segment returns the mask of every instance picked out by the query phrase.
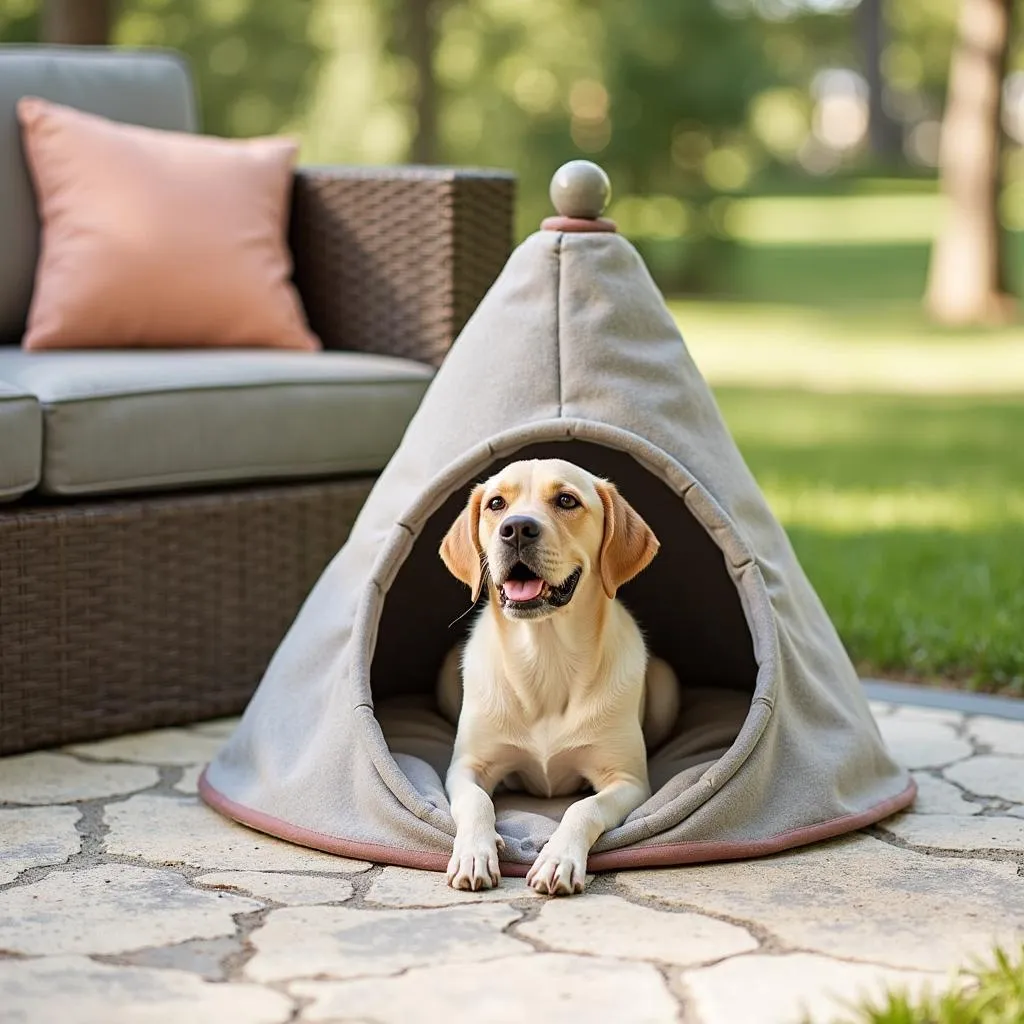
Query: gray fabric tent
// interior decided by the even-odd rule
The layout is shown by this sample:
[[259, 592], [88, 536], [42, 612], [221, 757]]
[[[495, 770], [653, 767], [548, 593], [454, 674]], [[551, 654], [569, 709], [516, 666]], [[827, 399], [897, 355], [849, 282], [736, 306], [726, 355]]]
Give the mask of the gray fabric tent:
[[[615, 481], [662, 541], [658, 558], [620, 594], [645, 629], [652, 651], [672, 662], [685, 691], [674, 737], [649, 760], [653, 796], [593, 847], [590, 869], [676, 864], [765, 854], [860, 828], [910, 804], [916, 786], [887, 754], [840, 640], [733, 442], [642, 260], [624, 237], [558, 217], [519, 246], [450, 352], [343, 547], [319, 580], [274, 658], [238, 728], [199, 781], [203, 798], [220, 812], [262, 831], [338, 854], [443, 871], [455, 832], [443, 785], [455, 731], [434, 710], [433, 691], [442, 658], [465, 632], [466, 589], [447, 574], [436, 552], [474, 482], [517, 458], [562, 457]], [[503, 874], [524, 874], [568, 803], [509, 795], [497, 797], [498, 829], [505, 841]]]

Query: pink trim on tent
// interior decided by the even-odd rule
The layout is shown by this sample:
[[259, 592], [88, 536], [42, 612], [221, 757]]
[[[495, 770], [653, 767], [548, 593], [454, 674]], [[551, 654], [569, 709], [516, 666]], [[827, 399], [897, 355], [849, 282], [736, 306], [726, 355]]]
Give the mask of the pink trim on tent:
[[541, 224], [541, 230], [570, 233], [614, 233], [618, 231], [616, 223], [604, 218], [576, 218], [558, 215], [545, 218]]
[[[912, 780], [902, 792], [864, 811], [790, 830], [764, 839], [745, 842], [725, 842], [705, 841], [626, 848], [594, 854], [588, 860], [588, 871], [618, 870], [645, 867], [663, 867], [714, 861], [743, 859], [767, 855], [827, 839], [865, 827], [904, 809], [912, 803], [917, 791], [917, 784]], [[208, 781], [204, 770], [198, 782], [199, 794], [209, 806], [240, 823], [261, 832], [303, 846], [346, 857], [426, 870], [445, 871], [449, 855], [410, 850], [344, 839], [289, 824], [269, 815], [238, 804], [216, 791]], [[507, 877], [521, 877], [526, 875], [530, 865], [501, 862], [501, 872]]]

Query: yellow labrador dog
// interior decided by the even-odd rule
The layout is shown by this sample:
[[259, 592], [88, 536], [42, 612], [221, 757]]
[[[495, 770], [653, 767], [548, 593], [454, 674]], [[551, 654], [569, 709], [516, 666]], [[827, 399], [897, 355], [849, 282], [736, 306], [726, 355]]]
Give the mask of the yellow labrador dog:
[[649, 656], [634, 617], [615, 598], [617, 589], [646, 567], [659, 549], [653, 532], [613, 485], [566, 461], [515, 462], [476, 489], [442, 542], [440, 554], [451, 573], [471, 588], [475, 601], [486, 585], [490, 603], [475, 622], [464, 648], [451, 651], [439, 678], [439, 704], [458, 728], [446, 784], [457, 832], [446, 878], [454, 888], [475, 890], [499, 884], [498, 847], [492, 793], [501, 782], [543, 797], [571, 795], [589, 784], [594, 794], [572, 803], [529, 871], [528, 883], [542, 894], [578, 893], [584, 888], [588, 851], [602, 833], [619, 824], [650, 795], [646, 743], [653, 747], [665, 739], [679, 711], [678, 683], [669, 665]]

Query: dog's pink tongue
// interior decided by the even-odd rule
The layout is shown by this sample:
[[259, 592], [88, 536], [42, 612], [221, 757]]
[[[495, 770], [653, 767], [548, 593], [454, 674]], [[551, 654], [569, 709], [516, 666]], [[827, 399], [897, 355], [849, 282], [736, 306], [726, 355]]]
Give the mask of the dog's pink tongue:
[[504, 593], [507, 599], [518, 602], [524, 602], [533, 600], [540, 596], [544, 585], [542, 580], [537, 579], [526, 581], [507, 580], [503, 586]]

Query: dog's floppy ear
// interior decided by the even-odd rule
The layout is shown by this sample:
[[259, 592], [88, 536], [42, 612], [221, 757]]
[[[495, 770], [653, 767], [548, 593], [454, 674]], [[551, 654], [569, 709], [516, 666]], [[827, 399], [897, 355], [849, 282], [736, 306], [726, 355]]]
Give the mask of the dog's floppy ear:
[[479, 598], [483, 583], [482, 564], [482, 552], [479, 546], [478, 535], [481, 503], [485, 485], [481, 484], [473, 489], [466, 506], [453, 523], [442, 542], [439, 553], [448, 570], [458, 579], [470, 587], [474, 604]]
[[632, 507], [626, 502], [613, 484], [601, 480], [596, 486], [604, 508], [604, 532], [599, 558], [599, 570], [604, 590], [609, 598], [613, 598], [618, 588], [633, 578], [649, 565], [658, 551], [659, 543], [653, 531]]

